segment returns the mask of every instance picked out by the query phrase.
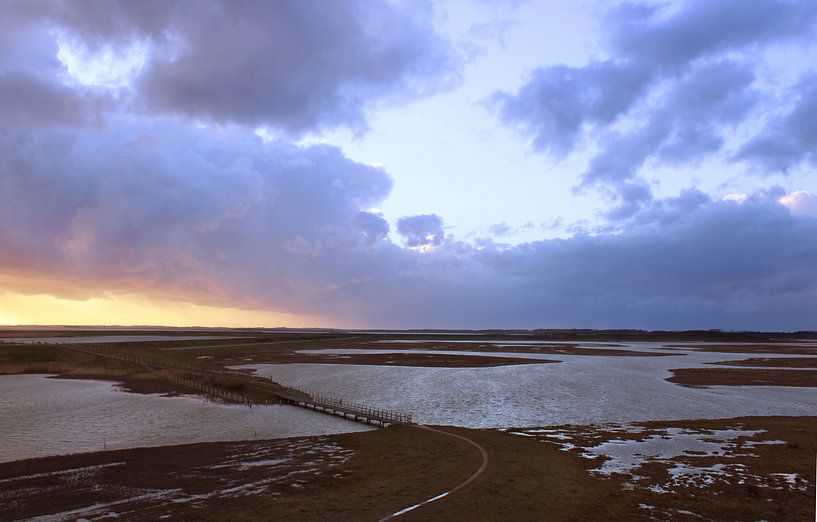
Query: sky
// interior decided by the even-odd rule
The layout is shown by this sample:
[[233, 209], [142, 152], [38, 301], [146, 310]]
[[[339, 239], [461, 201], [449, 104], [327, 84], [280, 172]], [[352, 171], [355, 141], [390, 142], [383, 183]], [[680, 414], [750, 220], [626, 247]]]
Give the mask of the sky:
[[562, 1], [540, 0], [341, 1], [300, 0], [262, 1], [0, 0], [0, 324], [75, 324], [409, 328], [598, 328], [784, 330], [817, 329], [817, 5], [813, 0]]

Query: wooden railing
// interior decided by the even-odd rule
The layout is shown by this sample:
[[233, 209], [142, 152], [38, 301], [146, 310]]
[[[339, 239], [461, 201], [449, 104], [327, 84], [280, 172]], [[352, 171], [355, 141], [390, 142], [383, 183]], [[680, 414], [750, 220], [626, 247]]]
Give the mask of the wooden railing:
[[314, 394], [305, 390], [293, 387], [284, 387], [288, 390], [294, 390], [307, 398], [313, 405], [324, 409], [356, 416], [362, 418], [378, 421], [382, 423], [395, 424], [412, 424], [412, 415], [410, 414], [390, 410], [375, 408], [362, 404], [346, 401], [322, 394]]
[[[139, 365], [149, 371], [158, 373], [163, 370], [179, 370], [192, 374], [210, 376], [224, 376], [249, 380], [252, 385], [267, 391], [292, 404], [335, 415], [340, 414], [345, 417], [361, 422], [378, 423], [382, 426], [390, 424], [412, 424], [412, 415], [396, 411], [371, 407], [366, 405], [350, 402], [323, 394], [319, 394], [279, 383], [268, 378], [234, 370], [220, 369], [174, 361], [162, 361], [115, 350], [116, 344], [101, 343], [97, 345], [63, 345], [63, 347], [82, 353], [128, 362]], [[210, 396], [217, 397], [228, 402], [251, 405], [263, 405], [270, 404], [270, 400], [257, 400], [239, 392], [225, 390], [220, 387], [171, 374], [159, 375], [165, 379], [191, 388]]]

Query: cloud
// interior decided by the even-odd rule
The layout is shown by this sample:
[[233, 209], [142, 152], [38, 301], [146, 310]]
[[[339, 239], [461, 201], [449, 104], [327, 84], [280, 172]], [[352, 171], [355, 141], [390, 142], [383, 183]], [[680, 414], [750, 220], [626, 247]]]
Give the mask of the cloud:
[[764, 173], [786, 172], [804, 161], [817, 165], [817, 129], [814, 122], [817, 121], [817, 75], [810, 75], [801, 80], [798, 86], [799, 96], [793, 109], [786, 114], [769, 120], [760, 133], [742, 146], [735, 156], [735, 159], [747, 161], [760, 165]]
[[493, 275], [471, 274], [470, 279], [489, 288], [500, 280], [513, 289], [514, 300], [498, 298], [490, 312], [507, 318], [501, 307], [512, 307], [519, 324], [580, 324], [600, 327], [622, 325], [656, 328], [720, 327], [725, 328], [808, 328], [817, 309], [817, 273], [812, 264], [817, 255], [817, 219], [795, 216], [774, 199], [759, 193], [742, 204], [712, 200], [698, 191], [688, 191], [677, 198], [654, 203], [650, 220], [643, 216], [640, 224], [619, 232], [535, 242], [493, 252], [482, 250], [479, 255], [485, 266], [493, 268]]
[[754, 77], [750, 69], [744, 65], [731, 62], [714, 62], [698, 65], [669, 87], [656, 107], [646, 116], [643, 124], [635, 129], [622, 132], [610, 132], [604, 137], [601, 151], [591, 160], [588, 170], [582, 175], [582, 184], [589, 185], [596, 183], [615, 183], [635, 178], [648, 158], [656, 158], [666, 163], [682, 163], [719, 150], [723, 144], [722, 129], [726, 126], [740, 122], [754, 105], [758, 95], [751, 87]]
[[618, 221], [632, 218], [649, 205], [653, 198], [653, 193], [647, 184], [639, 182], [629, 182], [625, 181], [614, 184], [613, 189], [609, 191], [609, 197], [615, 203], [614, 207], [604, 213], [605, 218], [614, 221]]
[[399, 219], [397, 223], [397, 231], [402, 237], [407, 247], [412, 248], [417, 248], [425, 250], [441, 245], [444, 241], [445, 235], [442, 218], [435, 214], [424, 214], [422, 215], [407, 216]]
[[[7, 271], [37, 271], [85, 281], [88, 288], [139, 288], [149, 292], [181, 292], [206, 300], [234, 298], [247, 304], [260, 301], [271, 307], [285, 306], [285, 295], [298, 295], [300, 285], [319, 284], [314, 266], [309, 277], [299, 278], [298, 273], [308, 269], [301, 257], [305, 244], [312, 245], [315, 254], [372, 249], [385, 240], [379, 217], [360, 212], [381, 202], [391, 189], [391, 180], [383, 170], [348, 161], [338, 149], [326, 146], [300, 147], [281, 142], [265, 143], [250, 133], [234, 129], [191, 129], [162, 121], [127, 120], [105, 129], [26, 133], [6, 131], [0, 135], [0, 264]], [[259, 290], [264, 289], [275, 297], [265, 298]], [[336, 273], [330, 284], [339, 284]]]
[[[723, 149], [728, 131], [748, 120], [760, 105], [774, 98], [755, 82], [765, 50], [782, 43], [811, 46], [817, 19], [817, 4], [807, 0], [762, 0], [748, 3], [738, 0], [695, 0], [681, 3], [627, 3], [610, 9], [601, 21], [602, 39], [609, 57], [593, 60], [582, 66], [551, 65], [538, 68], [515, 93], [497, 92], [490, 99], [502, 121], [530, 136], [533, 149], [560, 158], [585, 145], [596, 145], [598, 150], [582, 178], [582, 184], [604, 186], [614, 191], [630, 187], [627, 181], [637, 177], [647, 161], [672, 165], [698, 161]], [[788, 87], [790, 96], [802, 95], [800, 105], [787, 117], [770, 122], [765, 131], [742, 149], [739, 159], [759, 159], [778, 169], [784, 169], [808, 156], [815, 143], [812, 130], [816, 104], [811, 81]]]
[[809, 329], [817, 309], [817, 274], [813, 262], [817, 255], [817, 219], [788, 211], [774, 192], [751, 194], [744, 203], [715, 200], [693, 189], [672, 198], [654, 200], [630, 227], [561, 239], [543, 240], [512, 246], [484, 242], [473, 248], [448, 238], [444, 245], [421, 257], [402, 288], [398, 304], [384, 302], [370, 317], [375, 323], [396, 326], [429, 325], [455, 327], [562, 327], [566, 326], [666, 328]]
[[108, 104], [105, 97], [64, 87], [39, 76], [16, 72], [0, 72], [0, 120], [5, 125], [18, 128], [46, 126], [57, 124], [64, 125], [87, 125], [97, 121]]
[[337, 126], [365, 128], [367, 110], [379, 102], [408, 99], [434, 91], [456, 76], [457, 61], [449, 45], [431, 29], [432, 8], [425, 3], [347, 1], [330, 7], [317, 0], [291, 0], [272, 2], [209, 0], [202, 2], [132, 2], [115, 0], [101, 4], [83, 0], [67, 2], [11, 2], [16, 10], [34, 19], [41, 19], [90, 56], [142, 43], [149, 54], [133, 80], [134, 102], [141, 109], [162, 114], [176, 114], [204, 120], [272, 127], [297, 134]]
[[558, 157], [567, 154], [577, 145], [582, 133], [588, 125], [607, 125], [630, 108], [644, 89], [649, 79], [649, 71], [638, 65], [609, 62], [595, 62], [583, 67], [570, 67], [560, 65], [536, 69], [526, 84], [514, 95], [499, 91], [490, 98], [490, 103], [498, 107], [500, 119], [507, 124], [517, 126], [533, 138], [533, 146], [536, 150], [550, 153]]
[[724, 54], [733, 50], [765, 45], [772, 41], [796, 39], [804, 35], [811, 36], [817, 16], [817, 5], [808, 0], [758, 0], [748, 3], [741, 0], [693, 0], [682, 4], [651, 5], [642, 3], [625, 4], [611, 10], [606, 17], [607, 39], [614, 53], [662, 69], [685, 68], [687, 64], [702, 57]]
[[[722, 148], [724, 130], [744, 120], [757, 104], [756, 70], [739, 53], [785, 37], [780, 24], [790, 24], [796, 38], [814, 19], [810, 3], [762, 0], [743, 9], [735, 27], [710, 30], [733, 2], [690, 2], [671, 8], [628, 7], [609, 19], [610, 49], [618, 55], [580, 67], [553, 66], [536, 71], [518, 93], [494, 96], [502, 118], [530, 133], [537, 148], [559, 155], [569, 153], [592, 132], [606, 140], [584, 177], [587, 185], [607, 189], [615, 206], [608, 214], [609, 226], [581, 231], [572, 237], [509, 245], [482, 238], [475, 245], [448, 235], [439, 214], [409, 215], [395, 222], [405, 248], [390, 241], [388, 217], [376, 211], [393, 187], [386, 170], [353, 161], [337, 148], [324, 145], [300, 146], [267, 132], [266, 142], [253, 133], [258, 124], [297, 134], [338, 125], [361, 127], [373, 105], [420, 95], [443, 85], [452, 69], [451, 49], [430, 27], [426, 4], [344, 2], [322, 17], [325, 4], [316, 2], [6, 2], [0, 24], [0, 115], [0, 276], [6, 290], [78, 298], [136, 293], [159, 299], [326, 317], [341, 325], [395, 327], [485, 327], [810, 328], [817, 313], [817, 224], [813, 193], [772, 190], [721, 201], [694, 189], [659, 199], [637, 173], [647, 161], [688, 162]], [[93, 58], [134, 46], [146, 49], [144, 64], [130, 68], [130, 82], [83, 81], [56, 58], [62, 37]], [[759, 137], [783, 145], [784, 155], [747, 147], [782, 165], [810, 159], [809, 82], [804, 82], [802, 97], [790, 114], [771, 122]], [[507, 224], [497, 225], [494, 236], [513, 232]], [[794, 144], [779, 140], [797, 134]]]
[[788, 207], [793, 214], [808, 216], [817, 217], [817, 194], [806, 191], [796, 191], [779, 198], [780, 203]]
[[445, 235], [441, 216], [429, 214], [400, 218], [396, 228], [409, 248], [401, 248], [388, 240], [385, 218], [370, 210], [386, 197], [393, 183], [384, 170], [349, 161], [338, 149], [325, 146], [300, 147], [280, 142], [263, 142], [250, 132], [232, 128], [188, 128], [173, 122], [130, 118], [101, 129], [2, 132], [0, 141], [0, 274], [14, 274], [21, 286], [7, 290], [26, 291], [25, 282], [44, 278], [64, 282], [48, 286], [59, 297], [88, 297], [113, 293], [139, 293], [155, 298], [328, 317], [336, 324], [393, 327], [460, 327], [625, 326], [655, 328], [809, 328], [817, 311], [817, 220], [808, 213], [811, 195], [770, 192], [749, 195], [743, 203], [715, 200], [696, 190], [686, 191], [671, 199], [653, 199], [622, 228], [512, 246], [483, 242], [479, 248]]
[[387, 235], [390, 229], [388, 222], [380, 215], [372, 212], [362, 211], [356, 214], [352, 219], [352, 223], [362, 234], [364, 243], [371, 244], [384, 239]]
[[510, 235], [515, 230], [509, 224], [505, 222], [501, 222], [493, 225], [489, 228], [489, 232], [492, 236], [499, 237]]
[[33, 23], [11, 11], [4, 14], [4, 21], [0, 21], [0, 88], [0, 125], [15, 128], [32, 128], [55, 125], [89, 125], [97, 122], [102, 112], [110, 107], [111, 101], [107, 94], [66, 84], [63, 78], [64, 69], [57, 59], [57, 46], [52, 36], [35, 27]]

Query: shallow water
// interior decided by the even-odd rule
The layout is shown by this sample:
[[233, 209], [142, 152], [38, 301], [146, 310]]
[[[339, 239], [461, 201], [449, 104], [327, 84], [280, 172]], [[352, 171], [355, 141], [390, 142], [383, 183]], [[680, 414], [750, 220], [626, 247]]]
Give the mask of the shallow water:
[[[702, 367], [703, 363], [742, 358], [742, 354], [703, 353], [690, 351], [667, 357], [582, 356], [553, 354], [514, 354], [520, 357], [537, 357], [563, 361], [558, 364], [533, 364], [484, 368], [444, 368], [319, 364], [250, 365], [243, 368], [257, 368], [259, 373], [283, 383], [376, 407], [412, 412], [416, 421], [434, 424], [453, 424], [471, 427], [501, 427], [706, 418], [723, 418], [748, 415], [817, 415], [817, 388], [716, 386], [708, 388], [689, 388], [665, 381], [670, 368]], [[627, 343], [622, 347], [631, 350], [653, 350], [657, 343]], [[512, 356], [500, 353], [478, 353], [487, 356], [493, 355]]]
[[110, 382], [83, 380], [51, 379], [43, 375], [15, 375], [0, 377], [0, 462], [59, 454], [212, 441], [240, 440], [328, 434], [367, 430], [365, 425], [290, 406], [246, 407], [209, 402], [193, 397], [163, 397], [156, 395], [143, 395], [123, 392]]

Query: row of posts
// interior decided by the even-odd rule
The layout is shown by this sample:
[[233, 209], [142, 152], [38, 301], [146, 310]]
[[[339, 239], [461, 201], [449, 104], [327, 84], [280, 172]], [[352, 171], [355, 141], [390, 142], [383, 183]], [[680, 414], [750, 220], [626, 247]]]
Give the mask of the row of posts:
[[[412, 424], [412, 414], [375, 408], [360, 404], [348, 402], [322, 394], [314, 394], [298, 388], [286, 386], [266, 378], [257, 376], [250, 376], [253, 381], [260, 386], [280, 395], [303, 395], [301, 399], [287, 398], [292, 401], [308, 403], [325, 408], [331, 408], [371, 419], [375, 419], [395, 424]], [[242, 372], [216, 369], [180, 363], [157, 361], [112, 350], [116, 345], [110, 346], [106, 343], [90, 347], [70, 346], [69, 348], [81, 352], [136, 363], [151, 371], [166, 369], [177, 369], [202, 374], [211, 374], [245, 378], [249, 376]], [[225, 391], [217, 387], [172, 375], [166, 377], [172, 382], [190, 387], [209, 395], [231, 402], [250, 405], [255, 404], [270, 404], [270, 401], [252, 401], [248, 397], [238, 393]]]

